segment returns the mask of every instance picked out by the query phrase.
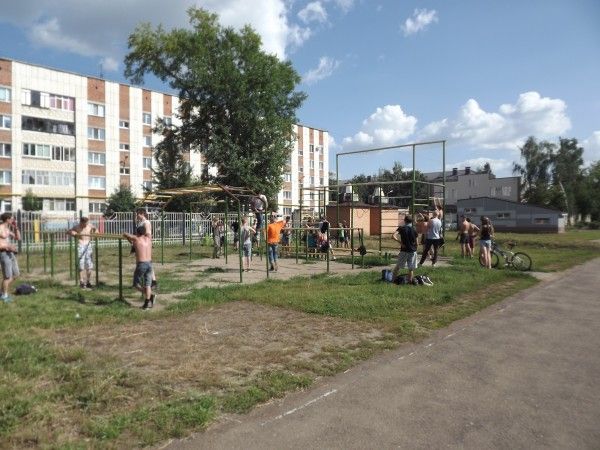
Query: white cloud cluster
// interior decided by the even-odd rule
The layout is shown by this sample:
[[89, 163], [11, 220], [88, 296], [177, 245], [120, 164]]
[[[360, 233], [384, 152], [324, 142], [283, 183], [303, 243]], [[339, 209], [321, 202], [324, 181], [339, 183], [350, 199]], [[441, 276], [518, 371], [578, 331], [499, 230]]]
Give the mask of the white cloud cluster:
[[600, 161], [600, 131], [594, 131], [590, 137], [586, 139], [581, 143], [584, 148], [584, 152], [583, 156], [586, 164], [589, 165], [590, 163]]
[[315, 1], [309, 3], [302, 9], [298, 13], [298, 17], [302, 22], [307, 23], [314, 22], [323, 23], [327, 21], [327, 12], [320, 1]]
[[319, 59], [319, 63], [317, 67], [308, 71], [303, 78], [303, 82], [309, 85], [326, 78], [332, 75], [335, 70], [339, 67], [340, 61], [334, 59], [326, 56], [324, 56]]
[[438, 22], [438, 15], [436, 10], [419, 9], [415, 9], [412, 16], [406, 19], [405, 23], [401, 27], [402, 30], [405, 36], [412, 35], [418, 32], [426, 29], [431, 23]]
[[376, 109], [376, 111], [363, 121], [361, 129], [354, 136], [343, 138], [343, 144], [344, 148], [350, 148], [370, 146], [383, 146], [394, 145], [398, 143], [403, 139], [413, 134], [417, 121], [416, 117], [405, 114], [400, 105], [387, 105]]
[[104, 0], [100, 2], [92, 0], [20, 0], [3, 4], [1, 21], [8, 22], [27, 30], [30, 40], [36, 45], [83, 55], [104, 58], [105, 70], [116, 67], [111, 61], [120, 60], [124, 54], [127, 36], [139, 22], [161, 23], [166, 29], [188, 26], [187, 7], [198, 6], [218, 14], [223, 25], [239, 28], [248, 23], [262, 36], [264, 50], [284, 59], [290, 47], [299, 46], [311, 36], [311, 30], [289, 21], [289, 2], [285, 0], [214, 0], [180, 0], [175, 7], [166, 7], [163, 0]]
[[472, 169], [476, 169], [480, 167], [483, 167], [485, 163], [489, 163], [494, 173], [511, 173], [513, 164], [512, 159], [495, 159], [482, 157], [478, 157], [456, 162], [446, 165], [446, 170], [450, 170], [453, 168], [458, 168], [471, 167]]

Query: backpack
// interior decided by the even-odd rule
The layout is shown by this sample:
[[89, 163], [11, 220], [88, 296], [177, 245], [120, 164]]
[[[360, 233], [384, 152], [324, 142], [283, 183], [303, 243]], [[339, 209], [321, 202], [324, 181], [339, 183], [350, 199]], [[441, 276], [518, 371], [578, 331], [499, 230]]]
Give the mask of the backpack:
[[37, 290], [34, 285], [24, 284], [20, 284], [15, 290], [15, 294], [18, 295], [27, 295], [32, 294], [37, 292]]
[[389, 282], [393, 282], [394, 280], [394, 275], [392, 270], [388, 269], [383, 269], [381, 272], [381, 276], [382, 276], [381, 280], [384, 281]]

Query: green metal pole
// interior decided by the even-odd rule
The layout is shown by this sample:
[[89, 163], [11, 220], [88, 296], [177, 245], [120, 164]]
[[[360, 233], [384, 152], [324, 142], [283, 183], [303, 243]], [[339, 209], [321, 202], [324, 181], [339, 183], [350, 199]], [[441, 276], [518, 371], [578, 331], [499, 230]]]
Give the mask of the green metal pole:
[[238, 236], [238, 247], [239, 263], [239, 267], [240, 283], [244, 282], [243, 281], [243, 243], [241, 239], [242, 235], [242, 231], [241, 208], [241, 204], [238, 198], [237, 200], [238, 204], [237, 221], [238, 219], [238, 231], [237, 229]]
[[294, 233], [295, 242], [296, 252], [296, 264], [298, 264], [299, 260], [299, 235], [298, 230], [295, 230]]
[[354, 214], [354, 187], [352, 184], [351, 189], [351, 200], [350, 221], [351, 243], [351, 253], [352, 267], [350, 268], [354, 269]]
[[383, 225], [382, 200], [383, 188], [380, 184], [379, 189], [379, 219], [380, 223], [379, 244], [379, 254], [381, 258], [382, 248], [382, 243]]
[[415, 194], [416, 184], [416, 173], [415, 169], [416, 161], [416, 148], [414, 144], [412, 147], [412, 193], [411, 206], [411, 210], [410, 212], [413, 217], [416, 213], [415, 208], [415, 200], [416, 192]]
[[161, 265], [164, 265], [164, 248], [165, 228], [165, 223], [164, 212], [161, 212]]
[[189, 259], [191, 262], [192, 258], [192, 211], [190, 207], [189, 226]]
[[225, 262], [227, 265], [228, 261], [228, 250], [227, 252], [228, 238], [227, 240], [229, 226], [228, 219], [228, 203], [229, 203], [228, 199], [226, 199], [225, 204], [225, 213], [224, 234], [224, 250]]
[[44, 233], [42, 232], [43, 252], [43, 261], [44, 273], [47, 273], [47, 253], [46, 242], [47, 238], [46, 233]]
[[96, 287], [100, 286], [99, 285], [99, 246], [98, 239], [96, 236], [94, 239], [94, 244], [95, 264], [95, 275]]
[[29, 242], [29, 234], [26, 240], [26, 265], [27, 273], [30, 273], [30, 261]]
[[336, 223], [339, 224], [340, 222], [340, 211], [339, 206], [340, 202], [339, 195], [339, 169], [338, 165], [339, 159], [339, 155], [336, 154]]
[[75, 237], [73, 237], [73, 264], [75, 285], [78, 286], [79, 282], [79, 276], [78, 278], [79, 270], [79, 263], [78, 246]]
[[123, 255], [122, 246], [122, 238], [119, 238], [118, 243], [118, 264], [119, 286], [119, 300], [122, 301], [124, 300], [123, 293], [123, 263], [122, 259]]
[[446, 142], [445, 140], [442, 142], [443, 162], [442, 172], [443, 176], [443, 193], [442, 206], [443, 210], [442, 223], [442, 237], [445, 237], [446, 209], [445, 195], [446, 193], [445, 189], [446, 187], [446, 176], [445, 165], [446, 155], [445, 146]]
[[51, 273], [51, 277], [54, 278], [54, 233], [53, 233], [51, 234], [50, 235], [50, 263]]
[[[326, 263], [327, 270], [328, 275], [330, 271], [330, 248], [327, 248], [326, 257], [327, 265]], [[331, 245], [331, 243], [329, 237], [329, 229], [327, 229], [326, 234], [327, 239], [327, 243], [330, 247]]]

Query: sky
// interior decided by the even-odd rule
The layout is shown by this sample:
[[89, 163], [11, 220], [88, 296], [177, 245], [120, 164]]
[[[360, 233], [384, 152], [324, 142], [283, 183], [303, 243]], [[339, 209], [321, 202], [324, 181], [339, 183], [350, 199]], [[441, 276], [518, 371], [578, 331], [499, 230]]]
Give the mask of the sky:
[[[519, 148], [529, 135], [555, 142], [561, 137], [576, 137], [583, 147], [586, 165], [600, 159], [600, 0], [274, 0], [66, 0], [0, 0], [0, 56], [88, 75], [103, 74], [106, 79], [127, 83], [123, 73], [128, 34], [143, 20], [169, 29], [188, 26], [186, 9], [194, 4], [219, 14], [221, 24], [238, 28], [249, 23], [262, 37], [264, 50], [292, 63], [303, 79], [298, 88], [309, 95], [298, 113], [298, 122], [330, 132], [330, 170], [335, 170], [335, 153], [446, 139], [446, 168], [480, 167], [487, 161], [498, 176], [511, 176], [512, 163], [520, 158]], [[372, 175], [399, 162], [406, 168], [413, 167], [411, 147], [406, 150], [391, 150], [338, 158], [341, 179], [361, 173]], [[417, 146], [415, 167], [422, 171], [442, 170], [442, 144]], [[151, 78], [145, 86], [169, 92], [169, 88]]]

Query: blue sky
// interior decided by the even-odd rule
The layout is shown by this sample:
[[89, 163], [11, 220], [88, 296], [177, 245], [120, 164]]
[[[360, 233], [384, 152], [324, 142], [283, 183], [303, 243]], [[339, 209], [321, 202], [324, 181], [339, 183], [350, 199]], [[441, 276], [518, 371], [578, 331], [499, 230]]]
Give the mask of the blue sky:
[[[100, 64], [107, 79], [123, 81], [123, 62], [127, 35], [140, 20], [163, 24], [168, 28], [187, 25], [185, 9], [193, 3], [218, 13], [223, 24], [238, 27], [248, 22], [262, 35], [265, 50], [290, 59], [303, 78], [302, 88], [309, 96], [299, 113], [299, 122], [328, 130], [334, 142], [331, 148], [332, 169], [336, 152], [438, 139], [447, 139], [447, 167], [477, 166], [488, 160], [498, 175], [510, 175], [511, 162], [519, 158], [518, 147], [528, 135], [555, 141], [561, 137], [576, 137], [584, 147], [586, 162], [600, 160], [600, 0], [530, 0], [526, 1], [436, 0], [317, 0], [182, 0], [166, 3], [161, 0], [21, 0], [4, 4], [0, 24], [0, 55], [80, 73], [98, 75]], [[397, 160], [407, 167], [413, 166], [409, 152], [387, 152], [341, 159], [340, 171], [343, 177], [390, 167]], [[442, 168], [440, 147], [422, 149], [417, 155], [417, 168], [426, 171]], [[151, 81], [150, 88], [167, 89]]]

